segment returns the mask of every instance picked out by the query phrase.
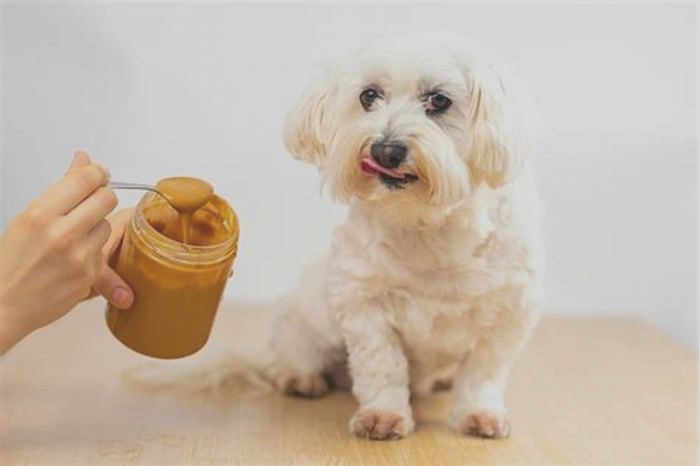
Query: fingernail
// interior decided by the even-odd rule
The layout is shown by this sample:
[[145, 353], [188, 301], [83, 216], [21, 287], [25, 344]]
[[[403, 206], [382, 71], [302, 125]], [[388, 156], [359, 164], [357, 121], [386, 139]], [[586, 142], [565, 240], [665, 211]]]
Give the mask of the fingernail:
[[121, 287], [117, 287], [113, 292], [111, 296], [113, 303], [121, 308], [126, 308], [130, 307], [130, 293], [125, 289]]

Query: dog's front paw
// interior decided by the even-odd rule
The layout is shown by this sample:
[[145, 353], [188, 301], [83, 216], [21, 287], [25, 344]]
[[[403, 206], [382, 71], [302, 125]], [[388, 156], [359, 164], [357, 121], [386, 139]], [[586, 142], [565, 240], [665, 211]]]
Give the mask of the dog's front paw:
[[297, 375], [295, 376], [286, 376], [278, 378], [277, 385], [281, 391], [288, 395], [310, 398], [319, 398], [327, 394], [329, 390], [329, 386], [325, 378], [320, 375]]
[[350, 430], [355, 434], [360, 437], [376, 440], [392, 440], [399, 439], [405, 436], [413, 430], [414, 424], [412, 419], [393, 412], [369, 408], [361, 408], [354, 414], [349, 423]]
[[489, 411], [476, 411], [465, 415], [461, 420], [459, 425], [455, 426], [463, 433], [469, 435], [485, 438], [504, 438], [509, 436], [510, 432], [510, 424], [505, 415]]

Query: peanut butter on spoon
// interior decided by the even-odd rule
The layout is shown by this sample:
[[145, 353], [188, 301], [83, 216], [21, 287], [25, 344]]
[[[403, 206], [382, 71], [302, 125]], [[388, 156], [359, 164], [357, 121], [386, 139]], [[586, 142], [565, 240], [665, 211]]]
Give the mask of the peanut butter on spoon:
[[205, 181], [200, 179], [188, 177], [172, 177], [160, 180], [156, 185], [156, 189], [162, 194], [171, 206], [179, 212], [193, 212], [206, 204], [213, 194], [213, 187]]
[[188, 245], [189, 233], [193, 213], [205, 205], [211, 198], [214, 192], [212, 186], [208, 183], [200, 179], [188, 177], [173, 177], [160, 180], [156, 185], [156, 189], [166, 200], [180, 215], [183, 242]]

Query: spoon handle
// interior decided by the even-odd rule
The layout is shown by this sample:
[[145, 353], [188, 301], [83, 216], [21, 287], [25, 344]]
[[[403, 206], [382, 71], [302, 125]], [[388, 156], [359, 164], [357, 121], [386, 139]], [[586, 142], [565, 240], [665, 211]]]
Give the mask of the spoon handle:
[[109, 181], [108, 186], [113, 189], [125, 189], [142, 190], [146, 190], [155, 192], [159, 192], [153, 186], [145, 184], [133, 183], [124, 182], [116, 181]]

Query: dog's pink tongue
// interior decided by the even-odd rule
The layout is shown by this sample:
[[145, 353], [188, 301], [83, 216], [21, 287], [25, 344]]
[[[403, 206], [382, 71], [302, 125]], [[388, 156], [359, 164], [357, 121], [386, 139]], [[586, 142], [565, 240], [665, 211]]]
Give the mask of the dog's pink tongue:
[[366, 156], [361, 159], [361, 168], [364, 173], [372, 175], [379, 173], [381, 173], [391, 177], [399, 179], [404, 178], [404, 175], [400, 173], [382, 166], [377, 163], [371, 156]]

